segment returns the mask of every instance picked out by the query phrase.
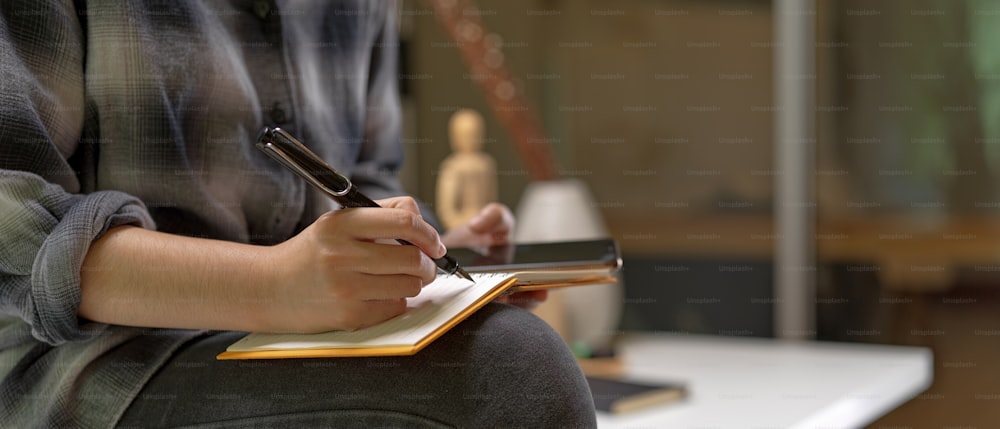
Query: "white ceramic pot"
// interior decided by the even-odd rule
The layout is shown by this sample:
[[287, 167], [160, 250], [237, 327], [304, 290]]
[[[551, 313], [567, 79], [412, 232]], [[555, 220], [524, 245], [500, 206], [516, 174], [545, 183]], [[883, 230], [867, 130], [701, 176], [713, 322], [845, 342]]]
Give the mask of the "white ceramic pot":
[[[519, 243], [581, 240], [605, 238], [610, 236], [592, 195], [584, 182], [574, 178], [530, 183], [525, 190], [517, 208], [514, 240]], [[618, 284], [573, 287], [550, 292], [551, 300], [562, 307], [559, 312], [562, 320], [553, 323], [568, 342], [573, 345], [583, 344], [592, 349], [606, 348], [617, 330], [622, 310], [623, 285], [620, 276]]]

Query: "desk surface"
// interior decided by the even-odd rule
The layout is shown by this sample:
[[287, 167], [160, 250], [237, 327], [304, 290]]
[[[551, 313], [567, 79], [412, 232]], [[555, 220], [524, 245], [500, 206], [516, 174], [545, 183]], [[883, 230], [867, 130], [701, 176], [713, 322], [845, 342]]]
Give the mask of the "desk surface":
[[[856, 214], [851, 216], [833, 216], [817, 221], [815, 238], [816, 256], [819, 262], [875, 264], [874, 271], [884, 285], [890, 288], [914, 291], [943, 291], [952, 285], [959, 268], [965, 267], [984, 274], [995, 273], [1000, 265], [1000, 249], [995, 245], [1000, 239], [1000, 219], [992, 215], [962, 216], [955, 215], [932, 219], [915, 215], [905, 216], [882, 214]], [[704, 257], [716, 259], [773, 259], [777, 237], [773, 216], [761, 214], [733, 215], [674, 215], [650, 214], [637, 217], [618, 217], [609, 214], [607, 220], [624, 253], [667, 256]]]
[[932, 381], [933, 359], [931, 351], [923, 348], [820, 342], [787, 342], [771, 339], [644, 334], [627, 336], [619, 345], [626, 378], [651, 381], [683, 381], [688, 385], [689, 397], [683, 402], [622, 415], [598, 414], [598, 423], [601, 428], [829, 428], [861, 428], [929, 387]]

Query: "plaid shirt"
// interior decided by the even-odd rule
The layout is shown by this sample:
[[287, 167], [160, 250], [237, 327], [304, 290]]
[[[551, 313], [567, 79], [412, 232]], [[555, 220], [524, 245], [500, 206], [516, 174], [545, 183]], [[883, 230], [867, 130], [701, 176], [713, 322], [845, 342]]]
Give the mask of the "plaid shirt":
[[0, 377], [0, 427], [65, 426], [111, 427], [148, 378], [178, 346], [198, 332], [150, 330], [101, 325], [78, 318], [80, 266], [90, 243], [113, 225], [132, 224], [168, 232], [266, 245], [287, 239], [332, 205], [252, 146], [263, 125], [277, 125], [289, 130], [337, 169], [351, 174], [353, 181], [374, 198], [402, 194], [395, 174], [402, 157], [396, 79], [396, 33], [393, 3], [369, 1], [316, 1], [136, 0], [3, 0], [0, 4]]

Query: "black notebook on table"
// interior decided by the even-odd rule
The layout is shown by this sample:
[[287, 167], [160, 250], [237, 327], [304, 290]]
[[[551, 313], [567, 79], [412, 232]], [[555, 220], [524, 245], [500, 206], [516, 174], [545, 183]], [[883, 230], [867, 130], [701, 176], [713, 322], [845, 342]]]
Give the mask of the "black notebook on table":
[[608, 378], [587, 376], [587, 380], [594, 400], [596, 410], [616, 414], [620, 414], [655, 406], [665, 405], [682, 400], [687, 394], [686, 388], [683, 384], [677, 383], [627, 381]]

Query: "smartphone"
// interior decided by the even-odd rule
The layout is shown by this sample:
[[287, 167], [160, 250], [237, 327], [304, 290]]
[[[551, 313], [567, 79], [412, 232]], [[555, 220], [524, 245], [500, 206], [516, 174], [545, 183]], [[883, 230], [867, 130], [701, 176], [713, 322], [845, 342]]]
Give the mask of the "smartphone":
[[484, 249], [460, 248], [449, 248], [448, 252], [467, 272], [516, 271], [567, 269], [587, 269], [606, 268], [610, 271], [618, 269], [622, 262], [617, 242], [612, 238], [595, 240], [525, 243], [520, 243], [489, 247]]

